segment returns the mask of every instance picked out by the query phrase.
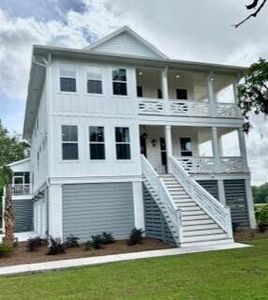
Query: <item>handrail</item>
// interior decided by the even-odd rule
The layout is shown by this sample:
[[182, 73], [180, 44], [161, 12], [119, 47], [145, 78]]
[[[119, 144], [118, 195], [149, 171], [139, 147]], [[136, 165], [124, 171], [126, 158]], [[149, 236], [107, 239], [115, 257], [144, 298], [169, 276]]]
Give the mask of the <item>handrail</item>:
[[31, 185], [29, 184], [12, 184], [12, 191], [13, 195], [27, 195], [31, 194]]
[[[168, 221], [167, 223], [171, 231], [175, 230], [176, 236], [174, 236], [175, 241], [178, 247], [182, 242], [182, 236], [181, 211], [176, 206], [173, 201], [169, 192], [164, 183], [162, 178], [160, 177], [146, 158], [142, 154], [142, 166], [143, 174], [145, 178], [149, 184], [145, 181], [146, 188], [152, 188], [158, 197], [153, 197], [158, 203], [159, 207], [163, 206], [168, 215], [171, 224]], [[170, 225], [172, 224], [172, 228]]]
[[233, 237], [231, 218], [230, 212], [230, 208], [225, 206], [218, 201], [208, 192], [200, 185], [196, 181], [192, 179], [188, 173], [183, 169], [177, 161], [175, 157], [169, 155], [169, 161], [170, 171], [180, 183], [186, 191], [197, 204], [218, 224], [227, 234], [229, 238]]

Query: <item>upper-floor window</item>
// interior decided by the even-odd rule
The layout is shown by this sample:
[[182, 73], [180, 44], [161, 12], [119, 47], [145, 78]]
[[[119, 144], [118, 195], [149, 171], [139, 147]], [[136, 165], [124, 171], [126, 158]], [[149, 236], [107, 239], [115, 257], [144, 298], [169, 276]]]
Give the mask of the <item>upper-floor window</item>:
[[90, 127], [89, 128], [89, 141], [90, 155], [90, 159], [97, 160], [101, 160], [105, 159], [105, 142], [104, 131], [104, 127], [99, 127], [101, 126], [95, 127], [97, 126], [92, 126]]
[[120, 69], [116, 69], [112, 70], [112, 75], [113, 93], [115, 95], [127, 95], [127, 78], [126, 69], [122, 68], [118, 68]]
[[181, 154], [181, 156], [192, 156], [192, 141], [190, 137], [183, 137], [181, 138], [180, 138]]
[[65, 160], [77, 160], [78, 158], [78, 129], [76, 125], [62, 125], [62, 159]]
[[76, 69], [74, 65], [68, 64], [61, 64], [60, 67], [60, 91], [67, 92], [76, 92]]
[[176, 99], [179, 99], [184, 100], [188, 99], [187, 93], [187, 89], [176, 89]]
[[91, 66], [87, 68], [87, 93], [92, 94], [101, 94], [103, 93], [102, 82], [102, 72], [101, 68], [92, 66]]
[[129, 128], [123, 127], [116, 127], [115, 130], [116, 151], [116, 156], [118, 160], [121, 160], [130, 159], [131, 156], [130, 151], [130, 141]]

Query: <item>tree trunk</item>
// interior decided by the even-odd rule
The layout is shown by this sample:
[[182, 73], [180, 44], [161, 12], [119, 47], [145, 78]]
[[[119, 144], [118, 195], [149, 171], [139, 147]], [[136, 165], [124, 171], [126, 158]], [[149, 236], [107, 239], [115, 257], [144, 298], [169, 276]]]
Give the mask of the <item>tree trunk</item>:
[[14, 238], [14, 233], [15, 219], [13, 210], [12, 195], [11, 185], [9, 184], [7, 185], [6, 185], [5, 204], [4, 212], [5, 230], [5, 243], [10, 246], [13, 246]]

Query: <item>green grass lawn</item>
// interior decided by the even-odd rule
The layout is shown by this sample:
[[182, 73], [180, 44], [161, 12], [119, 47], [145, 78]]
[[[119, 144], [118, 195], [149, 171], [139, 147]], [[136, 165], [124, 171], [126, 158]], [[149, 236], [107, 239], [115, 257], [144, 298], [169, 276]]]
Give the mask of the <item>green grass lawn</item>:
[[163, 299], [167, 300], [172, 299], [176, 300], [187, 299], [211, 299], [215, 300], [224, 299], [232, 300], [259, 299], [268, 299], [268, 239], [251, 242], [255, 247], [241, 249], [192, 254], [169, 257], [157, 258], [87, 267], [59, 271], [12, 277], [0, 277], [0, 299], [17, 299], [21, 300], [26, 299], [98, 299], [102, 300], [125, 299], [129, 300], [140, 299]]

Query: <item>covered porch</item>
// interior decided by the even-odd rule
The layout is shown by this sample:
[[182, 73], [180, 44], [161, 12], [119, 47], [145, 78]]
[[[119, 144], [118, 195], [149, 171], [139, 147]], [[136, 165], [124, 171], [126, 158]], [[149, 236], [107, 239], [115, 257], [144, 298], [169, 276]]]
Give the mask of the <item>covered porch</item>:
[[148, 160], [159, 174], [168, 173], [168, 161], [167, 157], [171, 155], [175, 157], [185, 171], [191, 174], [210, 174], [247, 173], [248, 169], [246, 153], [244, 131], [240, 128], [202, 127], [159, 125], [140, 125], [140, 136], [141, 152]]

